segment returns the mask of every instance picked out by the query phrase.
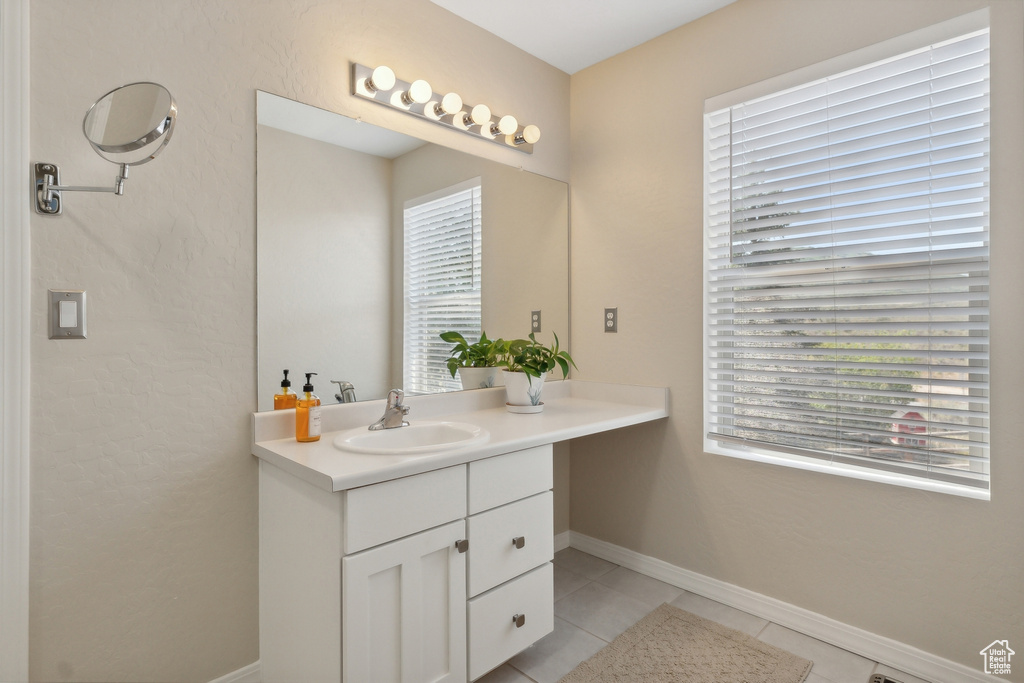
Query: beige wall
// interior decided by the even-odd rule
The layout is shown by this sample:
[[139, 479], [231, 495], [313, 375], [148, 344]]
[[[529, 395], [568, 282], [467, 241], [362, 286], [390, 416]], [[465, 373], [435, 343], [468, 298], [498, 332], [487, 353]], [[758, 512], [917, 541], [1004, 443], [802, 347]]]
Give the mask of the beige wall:
[[388, 339], [391, 334], [391, 160], [261, 125], [258, 129], [258, 163], [257, 186], [258, 244], [257, 254], [258, 298], [259, 410], [273, 410], [273, 395], [279, 391], [283, 368], [289, 368], [293, 391], [302, 392], [305, 372], [317, 372], [313, 385], [324, 404], [334, 403], [338, 387], [331, 380], [351, 381], [360, 400], [383, 398], [391, 387]]
[[[1024, 460], [1018, 456], [1024, 439], [1024, 366], [1018, 348], [1024, 333], [1024, 284], [1021, 180], [1024, 176], [1024, 5], [1018, 0], [740, 0], [720, 11], [572, 76], [572, 350], [582, 378], [671, 386], [671, 420], [572, 443], [571, 529], [804, 608], [976, 668], [981, 666], [979, 651], [997, 637], [1024, 644]], [[702, 451], [702, 107], [705, 98], [986, 6], [992, 7], [992, 263], [992, 501], [985, 502], [710, 455]], [[602, 334], [600, 319], [604, 306], [619, 306], [619, 334]], [[1024, 680], [1023, 666], [1013, 680]]]
[[[178, 100], [180, 118], [174, 138], [160, 159], [133, 171], [124, 196], [68, 194], [63, 218], [32, 217], [32, 423], [30, 667], [33, 680], [205, 681], [238, 669], [257, 660], [257, 469], [249, 450], [249, 412], [256, 408], [255, 247], [255, 89], [259, 88], [495, 158], [564, 180], [568, 177], [568, 77], [423, 0], [34, 0], [31, 4], [31, 157], [60, 164], [68, 185], [111, 181], [116, 169], [94, 155], [81, 135], [81, 118], [91, 102], [112, 87], [139, 79], [164, 83]], [[390, 64], [402, 78], [427, 78], [438, 90], [458, 90], [468, 102], [481, 102], [541, 126], [545, 136], [532, 157], [472, 139], [349, 96], [349, 61]], [[89, 299], [88, 340], [60, 342], [46, 340], [46, 288], [86, 288]]]

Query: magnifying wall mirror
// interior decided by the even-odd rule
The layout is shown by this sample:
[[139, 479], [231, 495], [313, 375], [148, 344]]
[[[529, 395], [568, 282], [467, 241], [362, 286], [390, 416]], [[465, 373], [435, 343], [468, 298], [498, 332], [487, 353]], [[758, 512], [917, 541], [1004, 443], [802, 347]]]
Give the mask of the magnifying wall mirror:
[[144, 164], [156, 157], [170, 140], [176, 120], [177, 107], [169, 91], [161, 85], [149, 82], [138, 82], [119, 87], [105, 94], [88, 110], [83, 121], [83, 132], [92, 147], [103, 158], [120, 166], [113, 187], [61, 186], [58, 165], [40, 162], [35, 164], [36, 212], [47, 215], [62, 214], [63, 203], [61, 193], [67, 191], [111, 192], [121, 196], [129, 167]]

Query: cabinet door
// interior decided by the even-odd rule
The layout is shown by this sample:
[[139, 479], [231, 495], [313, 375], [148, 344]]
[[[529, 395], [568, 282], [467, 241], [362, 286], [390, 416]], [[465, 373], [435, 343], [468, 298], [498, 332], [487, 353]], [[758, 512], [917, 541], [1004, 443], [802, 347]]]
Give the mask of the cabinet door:
[[466, 680], [466, 556], [457, 550], [456, 542], [465, 538], [465, 522], [461, 520], [342, 558], [342, 606], [343, 680], [348, 683], [386, 682], [417, 683], [439, 682], [460, 683]]

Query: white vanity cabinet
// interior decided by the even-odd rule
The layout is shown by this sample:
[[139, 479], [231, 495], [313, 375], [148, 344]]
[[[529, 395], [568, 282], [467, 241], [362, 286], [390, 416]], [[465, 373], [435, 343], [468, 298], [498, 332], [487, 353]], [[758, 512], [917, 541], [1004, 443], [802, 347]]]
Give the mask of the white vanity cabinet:
[[478, 678], [553, 630], [553, 555], [552, 446], [546, 445], [338, 492], [321, 490], [263, 461], [260, 471], [260, 638], [262, 681], [321, 681], [419, 683], [433, 682], [460, 683]]
[[347, 491], [344, 504], [345, 555], [342, 559], [342, 660], [344, 681], [371, 681], [461, 683], [466, 680], [465, 543], [466, 467], [461, 465]]
[[469, 540], [468, 603], [469, 637], [468, 673], [470, 681], [480, 677], [553, 630], [553, 478], [552, 447], [547, 445], [469, 463], [469, 514], [467, 528]]
[[353, 683], [452, 681], [473, 681], [553, 630], [553, 584], [552, 443], [668, 418], [667, 389], [564, 380], [545, 386], [545, 412], [537, 416], [510, 415], [505, 409], [505, 392], [501, 387], [410, 398], [417, 420], [449, 420], [470, 423], [488, 432], [488, 440], [472, 446], [418, 454], [364, 454], [335, 448], [333, 435], [372, 423], [384, 408], [383, 400], [323, 407], [324, 436], [319, 442], [301, 443], [294, 440], [294, 417], [289, 410], [253, 414], [253, 452], [259, 459], [260, 664], [262, 681]]

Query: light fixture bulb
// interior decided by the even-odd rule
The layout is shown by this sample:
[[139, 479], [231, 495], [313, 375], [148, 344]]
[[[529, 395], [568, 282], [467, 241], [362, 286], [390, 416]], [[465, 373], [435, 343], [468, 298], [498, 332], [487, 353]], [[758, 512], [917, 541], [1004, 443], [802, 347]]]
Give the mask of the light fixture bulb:
[[492, 133], [500, 133], [506, 135], [512, 135], [518, 130], [518, 122], [514, 116], [507, 115], [500, 118], [496, 126], [492, 127]]
[[367, 89], [371, 92], [379, 90], [387, 91], [392, 89], [396, 82], [396, 78], [392, 69], [382, 65], [375, 68], [370, 77], [366, 82]]
[[479, 104], [473, 107], [465, 122], [467, 126], [473, 124], [482, 126], [485, 124], [490, 122], [491, 114], [489, 107], [483, 104]]
[[452, 92], [445, 94], [440, 103], [434, 105], [434, 111], [437, 116], [441, 116], [447, 114], [455, 114], [461, 111], [463, 106], [463, 100], [457, 93]]
[[374, 68], [361, 64], [352, 64], [352, 94], [405, 113], [428, 120], [447, 128], [460, 131], [527, 154], [533, 153], [533, 146], [542, 136], [537, 125], [525, 125], [515, 116], [493, 112], [486, 104], [467, 104], [457, 92], [435, 91], [426, 80], [419, 79], [412, 81], [398, 79], [392, 69], [382, 64]]
[[431, 86], [424, 80], [416, 80], [410, 84], [409, 90], [402, 94], [402, 100], [407, 104], [423, 104], [429, 101], [433, 93]]

